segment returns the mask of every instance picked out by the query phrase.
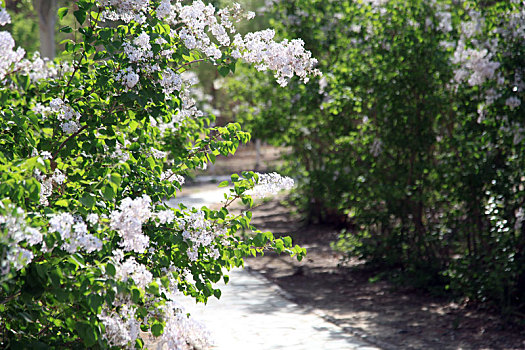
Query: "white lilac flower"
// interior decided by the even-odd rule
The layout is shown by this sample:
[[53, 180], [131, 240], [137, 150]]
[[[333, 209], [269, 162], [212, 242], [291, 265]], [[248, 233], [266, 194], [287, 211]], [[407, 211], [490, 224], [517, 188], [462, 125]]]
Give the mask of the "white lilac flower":
[[109, 156], [110, 158], [117, 159], [121, 162], [127, 162], [130, 158], [129, 154], [124, 146], [118, 142], [117, 141], [115, 148], [111, 154]]
[[69, 253], [73, 253], [80, 249], [90, 253], [94, 251], [98, 251], [102, 249], [102, 241], [97, 237], [89, 233], [86, 225], [80, 216], [75, 219], [70, 213], [62, 213], [60, 214], [54, 214], [49, 221], [50, 226], [49, 228], [49, 232], [55, 232], [59, 233], [62, 239], [62, 244], [61, 248]]
[[160, 4], [156, 9], [156, 13], [158, 18], [166, 20], [168, 22], [172, 21], [174, 16], [175, 16], [174, 12], [174, 8], [170, 0], [162, 0]]
[[99, 0], [98, 2], [103, 6], [107, 8], [102, 14], [102, 18], [105, 19], [114, 21], [121, 20], [127, 23], [131, 22], [133, 19], [139, 23], [143, 22], [145, 19], [144, 15], [146, 14], [149, 9], [150, 4], [150, 0]]
[[61, 184], [65, 181], [66, 177], [59, 169], [55, 169], [54, 173], [53, 174], [52, 178], [56, 183]]
[[0, 31], [0, 57], [3, 57], [0, 61], [0, 81], [2, 81], [5, 77], [8, 74], [12, 71], [17, 69], [25, 55], [25, 50], [21, 48], [17, 48], [16, 51], [14, 50], [15, 42], [13, 38], [9, 32], [4, 31]]
[[450, 12], [446, 11], [440, 11], [436, 13], [436, 15], [439, 21], [438, 27], [438, 31], [439, 30], [445, 33], [451, 32], [453, 30], [452, 23], [452, 15]]
[[164, 94], [169, 95], [173, 93], [175, 91], [180, 91], [182, 88], [183, 81], [180, 75], [174, 72], [170, 69], [168, 68], [162, 72], [162, 77], [159, 82], [163, 89]]
[[213, 223], [205, 218], [205, 213], [201, 210], [194, 212], [187, 210], [181, 212], [185, 215], [181, 218], [174, 219], [175, 223], [182, 232], [182, 237], [186, 242], [190, 243], [190, 247], [187, 252], [188, 258], [192, 261], [197, 261], [200, 247], [204, 248], [205, 255], [212, 259], [218, 256], [215, 246], [215, 238], [226, 235], [226, 230], [214, 227]]
[[193, 347], [199, 349], [208, 349], [211, 345], [211, 336], [209, 332], [202, 323], [197, 321], [192, 317], [188, 317], [183, 308], [176, 302], [172, 300], [168, 300], [162, 309], [165, 320], [164, 332], [158, 340], [160, 346], [166, 345], [168, 349], [183, 349], [187, 348], [187, 344], [192, 344]]
[[137, 262], [134, 257], [129, 257], [124, 261], [120, 261], [118, 255], [114, 261], [114, 264], [116, 271], [115, 277], [119, 280], [125, 282], [130, 279], [139, 287], [143, 289], [151, 283], [153, 279], [153, 275], [148, 270], [146, 266]]
[[[41, 186], [40, 191], [40, 204], [45, 206], [49, 205], [48, 197], [52, 195], [53, 191], [53, 184], [55, 183], [60, 185], [66, 180], [66, 176], [57, 168], [52, 175], [43, 175], [39, 169], [34, 169], [34, 176], [39, 182]], [[51, 159], [52, 156], [50, 152], [44, 151], [41, 153], [41, 157], [45, 159]]]
[[68, 121], [60, 124], [61, 127], [64, 133], [68, 134], [72, 134], [76, 132], [80, 129], [80, 125], [77, 122], [73, 121]]
[[175, 215], [173, 211], [174, 210], [162, 210], [164, 211], [157, 212], [156, 215], [157, 219], [158, 219], [160, 224], [164, 224], [173, 222], [174, 218], [175, 220]]
[[138, 82], [140, 77], [137, 73], [135, 73], [131, 67], [126, 67], [128, 68], [124, 69], [117, 73], [116, 78], [116, 80], [121, 82], [125, 86], [129, 89], [133, 88]]
[[49, 107], [50, 107], [52, 111], [57, 112], [61, 111], [60, 110], [64, 105], [64, 101], [60, 98], [56, 98], [50, 101]]
[[505, 102], [506, 106], [513, 110], [514, 109], [518, 108], [521, 104], [521, 100], [518, 98], [514, 96], [510, 96], [512, 97], [507, 98]]
[[9, 14], [8, 13], [5, 8], [0, 8], [0, 26], [2, 26], [11, 23], [11, 19]]
[[161, 159], [167, 156], [167, 152], [164, 152], [156, 149], [152, 147], [151, 148], [151, 154], [154, 158], [159, 159]]
[[128, 197], [123, 200], [119, 207], [120, 210], [113, 211], [110, 216], [110, 224], [111, 228], [117, 231], [122, 238], [121, 245], [125, 251], [134, 251], [139, 253], [143, 253], [149, 245], [149, 238], [142, 233], [142, 224], [149, 220], [152, 215], [150, 207], [151, 205], [151, 200], [149, 196], [145, 195], [143, 197], [139, 197], [134, 200]]
[[40, 191], [40, 204], [41, 204], [45, 206], [49, 205], [48, 198], [52, 194], [53, 188], [52, 179], [50, 178], [44, 177], [40, 180], [39, 181], [41, 186]]
[[246, 193], [258, 197], [263, 197], [276, 194], [282, 190], [290, 190], [294, 185], [294, 180], [289, 177], [284, 177], [274, 172], [266, 174], [257, 173], [259, 179], [257, 183], [253, 189]]
[[139, 79], [139, 75], [133, 72], [130, 72], [125, 75], [124, 74], [123, 80], [124, 84], [129, 88], [132, 88], [138, 83]]
[[52, 110], [50, 107], [44, 106], [44, 105], [40, 103], [36, 103], [34, 107], [31, 108], [31, 109], [36, 115], [40, 115], [42, 118], [42, 120], [46, 120], [48, 116], [52, 114]]
[[105, 303], [100, 314], [96, 317], [104, 324], [105, 332], [103, 335], [104, 339], [112, 346], [120, 347], [124, 347], [127, 349], [133, 349], [136, 340], [140, 334], [140, 325], [135, 316], [135, 311], [131, 304], [130, 300], [119, 295], [119, 299], [115, 300], [113, 304], [116, 308], [111, 311]]
[[26, 214], [22, 209], [9, 204], [5, 208], [6, 214], [0, 215], [0, 244], [6, 249], [2, 253], [0, 261], [0, 273], [3, 275], [9, 272], [11, 268], [19, 270], [31, 262], [33, 258], [33, 252], [20, 245], [25, 243], [29, 247], [42, 243], [43, 237], [42, 233], [37, 229], [28, 225], [26, 221]]
[[61, 78], [65, 72], [72, 72], [73, 70], [71, 63], [67, 62], [62, 62], [59, 66], [54, 63], [47, 58], [41, 58], [40, 53], [35, 51], [31, 60], [24, 60], [23, 65], [23, 69], [24, 73], [28, 74], [32, 82], [34, 82], [45, 79], [54, 79]]
[[99, 218], [98, 214], [94, 213], [89, 213], [91, 214], [88, 214], [86, 219], [89, 224], [94, 225], [98, 223]]
[[304, 50], [304, 43], [301, 39], [285, 40], [279, 43], [274, 41], [275, 32], [271, 29], [250, 33], [243, 37], [238, 33], [235, 37], [233, 45], [237, 49], [235, 58], [240, 58], [249, 63], [254, 64], [259, 71], [270, 70], [274, 71], [278, 83], [282, 86], [287, 86], [288, 79], [296, 75], [301, 78], [305, 83], [309, 80], [308, 75], [321, 75], [320, 71], [314, 68], [318, 61], [311, 57], [311, 52]]
[[181, 185], [183, 185], [185, 181], [185, 179], [183, 176], [176, 174], [171, 170], [167, 170], [167, 171], [162, 172], [160, 178], [161, 181], [165, 181], [176, 182], [180, 184]]
[[465, 79], [470, 86], [477, 86], [481, 85], [486, 81], [494, 78], [496, 70], [501, 66], [499, 62], [492, 61], [492, 54], [486, 49], [478, 50], [465, 47], [464, 43], [460, 41], [454, 53], [452, 63], [458, 65], [455, 74], [455, 79], [457, 83], [462, 83]]
[[134, 39], [133, 43], [141, 48], [142, 50], [147, 51], [151, 49], [150, 38], [148, 34], [144, 32], [143, 32], [135, 39]]
[[51, 113], [56, 113], [58, 120], [62, 121], [60, 126], [64, 133], [68, 134], [72, 134], [78, 131], [80, 128], [79, 120], [81, 116], [80, 113], [75, 110], [64, 101], [60, 98], [56, 98], [51, 100], [48, 108], [46, 108], [37, 104], [33, 110], [35, 113], [40, 112], [45, 120]]

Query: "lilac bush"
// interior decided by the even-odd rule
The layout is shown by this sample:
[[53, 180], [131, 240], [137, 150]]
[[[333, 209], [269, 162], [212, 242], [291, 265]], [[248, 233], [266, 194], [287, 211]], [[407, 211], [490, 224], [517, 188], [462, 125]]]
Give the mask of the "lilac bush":
[[[276, 239], [268, 232], [260, 232], [250, 224], [251, 212], [232, 215], [227, 208], [236, 200], [252, 206], [253, 201], [249, 193], [260, 182], [277, 192], [279, 184], [271, 184], [267, 177], [248, 171], [232, 176], [232, 184], [221, 209], [168, 207], [166, 203], [182, 186], [187, 172], [215, 161], [215, 156], [233, 154], [241, 142], [247, 142], [251, 137], [236, 124], [219, 127], [211, 126], [213, 118], [198, 109], [191, 90], [196, 81], [190, 70], [201, 62], [210, 62], [224, 75], [234, 70], [238, 58], [268, 69], [272, 69], [280, 83], [297, 75], [303, 80], [320, 73], [314, 68], [315, 62], [299, 41], [277, 43], [268, 36], [263, 43], [253, 43], [252, 34], [239, 36], [234, 28], [238, 21], [254, 17], [236, 5], [219, 10], [200, 1], [79, 0], [71, 14], [68, 8], [58, 9], [58, 19], [74, 15], [76, 27], [62, 26], [59, 31], [76, 34], [64, 43], [69, 61], [47, 62], [37, 55], [27, 58], [23, 49], [17, 47], [10, 33], [0, 32], [0, 222], [0, 345], [9, 348], [144, 348], [143, 334], [152, 334], [159, 345], [167, 344], [170, 349], [184, 349], [188, 343], [205, 345], [208, 341], [202, 328], [186, 315], [176, 300], [177, 294], [190, 295], [200, 303], [221, 295], [213, 283], [229, 280], [224, 271], [243, 264], [243, 258], [270, 249], [302, 258], [306, 250], [292, 245], [289, 239]], [[251, 229], [255, 235], [244, 239], [235, 236], [240, 229]], [[10, 15], [2, 8], [0, 12], [0, 26], [10, 22]], [[290, 183], [276, 178], [288, 189]]]

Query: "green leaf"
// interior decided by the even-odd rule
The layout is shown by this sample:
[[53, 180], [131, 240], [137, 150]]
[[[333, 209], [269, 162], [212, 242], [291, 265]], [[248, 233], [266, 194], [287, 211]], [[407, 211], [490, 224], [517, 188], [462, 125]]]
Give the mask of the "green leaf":
[[107, 263], [105, 269], [106, 274], [110, 275], [111, 276], [115, 276], [116, 272], [116, 269], [114, 265], [110, 263]]
[[148, 292], [156, 296], [158, 296], [160, 295], [159, 286], [156, 282], [152, 282], [146, 289]]
[[284, 244], [282, 240], [283, 239], [276, 239], [275, 242], [274, 247], [277, 253], [279, 253], [283, 252], [284, 248]]
[[220, 188], [227, 187], [229, 185], [229, 181], [225, 180], [227, 181], [222, 181], [219, 185], [218, 187]]
[[66, 16], [68, 12], [68, 8], [67, 7], [63, 7], [59, 9], [57, 15], [58, 13], [58, 18], [61, 20]]
[[55, 202], [56, 207], [57, 206], [66, 207], [66, 209], [69, 205], [69, 201], [65, 199], [62, 199]]
[[92, 311], [96, 313], [98, 313], [99, 308], [101, 307], [104, 301], [104, 298], [101, 296], [97, 294], [90, 294], [87, 299], [88, 304]]
[[94, 346], [97, 340], [97, 335], [95, 331], [94, 327], [87, 323], [83, 322], [79, 322], [76, 324], [76, 328], [79, 335], [83, 342], [84, 342], [85, 346], [89, 347]]
[[63, 26], [65, 27], [61, 27], [58, 31], [62, 33], [70, 33], [74, 30], [69, 26]]
[[139, 289], [135, 287], [136, 288], [132, 288], [131, 292], [131, 296], [132, 300], [135, 304], [138, 304], [140, 301], [141, 294]]
[[95, 204], [95, 199], [93, 195], [89, 193], [85, 193], [81, 199], [80, 200], [81, 203], [89, 209], [93, 208], [93, 207]]
[[109, 201], [113, 201], [113, 200], [115, 196], [115, 192], [111, 186], [105, 186], [102, 190], [102, 194], [105, 199]]
[[221, 76], [225, 77], [229, 74], [230, 70], [229, 67], [222, 66], [224, 67], [218, 67], [218, 72], [219, 72]]
[[263, 233], [259, 232], [253, 239], [253, 244], [257, 247], [263, 247], [267, 241], [265, 236]]
[[110, 181], [116, 185], [117, 187], [120, 186], [122, 178], [120, 174], [116, 173], [112, 173], [110, 176]]
[[74, 15], [78, 22], [82, 25], [85, 21], [87, 16], [86, 15], [86, 11], [81, 9], [74, 11]]
[[161, 335], [162, 335], [164, 326], [160, 323], [154, 323], [151, 328], [151, 331], [154, 336], [157, 337]]

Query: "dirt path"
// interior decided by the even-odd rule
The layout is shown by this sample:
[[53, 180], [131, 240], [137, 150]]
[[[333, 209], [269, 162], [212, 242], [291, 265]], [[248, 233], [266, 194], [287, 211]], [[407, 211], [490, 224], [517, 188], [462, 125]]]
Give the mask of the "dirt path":
[[[329, 227], [307, 226], [296, 217], [289, 214], [293, 210], [280, 204], [281, 197], [262, 205], [254, 210], [254, 223], [261, 229], [292, 236], [294, 242], [308, 248], [307, 258], [300, 263], [286, 256], [278, 256], [270, 253], [247, 261], [249, 267], [281, 288], [290, 300], [303, 307], [323, 315], [324, 319], [340, 326], [345, 332], [368, 340], [384, 349], [442, 349], [449, 350], [486, 349], [525, 350], [525, 324], [521, 327], [506, 325], [499, 315], [483, 312], [467, 305], [459, 305], [412, 288], [400, 288], [381, 280], [371, 284], [378, 272], [366, 268], [363, 263], [355, 260], [341, 265], [342, 256], [330, 249], [330, 242], [337, 238], [338, 231]], [[254, 170], [254, 147], [247, 146], [241, 148], [234, 157], [219, 159], [211, 174], [229, 174], [243, 170]], [[278, 161], [279, 150], [266, 146], [263, 150], [262, 170], [272, 171]]]
[[[224, 350], [243, 350], [247, 349], [262, 350], [311, 350], [315, 349], [332, 350], [381, 350], [376, 347], [318, 315], [314, 309], [302, 307], [284, 296], [284, 292], [273, 283], [258, 274], [250, 273], [249, 270], [236, 269], [227, 273], [230, 277], [230, 281], [226, 286], [222, 283], [217, 285], [222, 291], [221, 300], [210, 299], [207, 305], [198, 304], [192, 299], [181, 295], [178, 301], [195, 319], [203, 323], [210, 332], [214, 345], [211, 349]], [[168, 202], [173, 206], [182, 203], [188, 207], [215, 206], [224, 199], [223, 195], [227, 189], [208, 184], [201, 185], [188, 188], [176, 198]]]
[[307, 258], [300, 263], [288, 257], [269, 253], [262, 257], [248, 259], [247, 264], [287, 292], [296, 303], [318, 310], [325, 314], [325, 318], [338, 325], [347, 332], [361, 336], [386, 349], [525, 349], [525, 329], [505, 325], [498, 316], [451, 302], [414, 289], [396, 287], [384, 281], [369, 283], [376, 276], [378, 271], [367, 270], [362, 262], [353, 261], [341, 266], [341, 255], [330, 249], [330, 242], [337, 237], [337, 230], [320, 226], [306, 226], [297, 218], [290, 215], [290, 209], [280, 205], [278, 198], [254, 210], [254, 224], [264, 230], [269, 230], [276, 234], [290, 234], [295, 242], [307, 248]]

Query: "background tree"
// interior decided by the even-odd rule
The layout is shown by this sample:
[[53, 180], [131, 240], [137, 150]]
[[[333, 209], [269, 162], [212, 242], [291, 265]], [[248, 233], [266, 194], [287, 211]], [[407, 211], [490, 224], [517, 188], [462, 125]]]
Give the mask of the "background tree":
[[524, 176], [523, 100], [525, 92], [522, 29], [525, 22], [525, 10], [521, 2], [423, 1], [332, 1], [298, 0], [287, 2], [274, 2], [271, 12], [272, 23], [287, 37], [300, 37], [319, 60], [319, 68], [324, 74], [315, 84], [301, 85], [291, 81], [285, 92], [275, 93], [278, 87], [267, 74], [246, 70], [240, 79], [226, 83], [238, 119], [248, 124], [252, 134], [291, 149], [286, 165], [288, 173], [300, 180], [298, 197], [309, 219], [348, 226], [337, 247], [390, 270], [391, 276], [434, 291], [450, 291], [477, 301], [492, 301], [508, 314], [524, 308], [523, 279], [523, 206], [525, 197], [521, 180]]
[[57, 0], [33, 0], [34, 7], [38, 15], [40, 34], [40, 53], [42, 56], [52, 60], [55, 56], [55, 41], [56, 19], [56, 13], [58, 9], [58, 5]]

